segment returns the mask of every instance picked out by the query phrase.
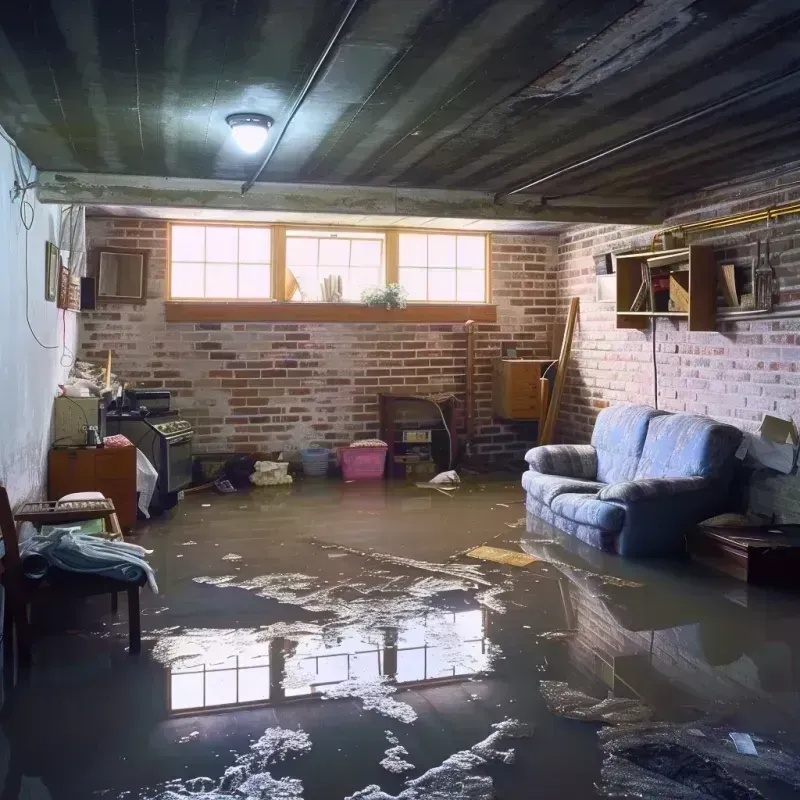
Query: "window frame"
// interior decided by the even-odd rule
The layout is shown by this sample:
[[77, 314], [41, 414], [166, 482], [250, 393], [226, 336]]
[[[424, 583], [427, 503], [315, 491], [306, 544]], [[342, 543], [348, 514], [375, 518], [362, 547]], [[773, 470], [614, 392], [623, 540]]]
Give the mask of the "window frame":
[[[435, 228], [322, 225], [310, 223], [275, 223], [193, 220], [167, 220], [167, 252], [165, 296], [167, 322], [260, 321], [403, 322], [463, 322], [473, 318], [476, 322], [497, 322], [496, 307], [492, 300], [492, 233], [487, 231], [450, 230]], [[485, 298], [483, 302], [463, 301], [410, 301], [405, 309], [385, 309], [366, 306], [358, 302], [346, 301], [339, 303], [293, 302], [286, 299], [286, 232], [290, 229], [341, 232], [370, 232], [384, 235], [385, 244], [385, 281], [386, 285], [399, 282], [399, 237], [400, 233], [483, 237], [485, 249]], [[249, 227], [268, 228], [271, 233], [270, 271], [271, 275], [271, 297], [267, 299], [211, 298], [172, 298], [172, 230], [173, 226], [224, 227]]]

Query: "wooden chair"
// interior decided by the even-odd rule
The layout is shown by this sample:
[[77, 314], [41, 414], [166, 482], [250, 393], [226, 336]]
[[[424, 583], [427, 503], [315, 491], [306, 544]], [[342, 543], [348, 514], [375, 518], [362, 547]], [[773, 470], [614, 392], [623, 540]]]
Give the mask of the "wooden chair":
[[28, 578], [23, 573], [20, 555], [17, 528], [5, 487], [0, 484], [0, 531], [5, 549], [2, 559], [3, 572], [1, 578], [5, 591], [4, 620], [4, 657], [7, 663], [13, 659], [15, 637], [20, 666], [29, 666], [31, 662], [31, 639], [27, 608], [33, 600], [49, 596], [57, 600], [62, 600], [66, 597], [81, 598], [105, 594], [112, 594], [112, 613], [115, 609], [118, 592], [126, 592], [128, 597], [129, 635], [129, 653], [138, 654], [141, 648], [140, 589], [146, 582], [145, 576], [135, 583], [112, 578], [51, 568], [44, 578]]

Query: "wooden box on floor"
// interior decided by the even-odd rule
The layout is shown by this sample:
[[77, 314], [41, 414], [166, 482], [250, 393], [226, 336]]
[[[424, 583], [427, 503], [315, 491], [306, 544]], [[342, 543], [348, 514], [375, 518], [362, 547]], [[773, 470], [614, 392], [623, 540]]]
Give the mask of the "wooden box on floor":
[[530, 359], [496, 359], [494, 363], [493, 378], [493, 412], [495, 416], [507, 420], [527, 421], [538, 420], [540, 415], [540, 379], [548, 365], [553, 364], [553, 359], [536, 360]]
[[78, 492], [97, 491], [113, 501], [121, 526], [128, 531], [134, 526], [136, 519], [137, 498], [136, 485], [136, 447], [130, 446], [115, 448], [75, 448], [53, 449], [49, 452], [48, 469], [48, 498], [54, 501], [65, 495]]

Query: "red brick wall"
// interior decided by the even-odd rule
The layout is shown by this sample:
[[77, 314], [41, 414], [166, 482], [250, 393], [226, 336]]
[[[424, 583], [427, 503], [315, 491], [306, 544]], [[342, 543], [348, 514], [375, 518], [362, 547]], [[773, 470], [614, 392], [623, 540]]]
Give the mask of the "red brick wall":
[[[800, 355], [800, 320], [720, 322], [716, 332], [688, 333], [685, 322], [658, 319], [656, 338], [660, 408], [705, 414], [747, 429], [754, 429], [765, 411], [800, 418], [798, 359]], [[564, 401], [559, 419], [559, 439], [566, 441], [588, 441], [598, 409], [621, 401], [654, 404], [651, 332], [616, 330], [613, 304], [595, 302], [595, 272], [592, 255], [632, 247], [648, 249], [654, 230], [620, 226], [583, 226], [572, 229], [559, 238], [557, 289], [562, 312], [570, 296], [580, 296], [581, 305]], [[800, 195], [800, 190], [760, 183], [735, 191], [709, 193], [677, 209], [667, 224], [731, 214], [793, 200]], [[800, 306], [800, 219], [788, 215], [770, 223], [772, 262], [778, 282], [781, 307]], [[714, 245], [718, 262], [749, 265], [755, 255], [757, 238], [766, 236], [765, 222], [696, 234], [689, 238], [689, 243]]]
[[[463, 400], [465, 388], [466, 338], [463, 325], [361, 324], [191, 324], [165, 323], [164, 314], [167, 226], [163, 221], [120, 218], [91, 218], [86, 222], [89, 248], [104, 244], [150, 250], [147, 305], [108, 305], [93, 313], [81, 315], [81, 357], [102, 362], [109, 347], [113, 351], [115, 372], [140, 386], [172, 389], [175, 405], [196, 425], [196, 452], [293, 449], [318, 440], [334, 445], [378, 434], [377, 392], [385, 391], [414, 393], [453, 392]], [[485, 455], [517, 454], [532, 443], [521, 439], [519, 431], [493, 423], [491, 416], [491, 359], [499, 354], [502, 341], [517, 341], [520, 355], [546, 355], [555, 300], [556, 237], [493, 236], [493, 300], [498, 306], [498, 325], [479, 325], [476, 335], [476, 451]]]

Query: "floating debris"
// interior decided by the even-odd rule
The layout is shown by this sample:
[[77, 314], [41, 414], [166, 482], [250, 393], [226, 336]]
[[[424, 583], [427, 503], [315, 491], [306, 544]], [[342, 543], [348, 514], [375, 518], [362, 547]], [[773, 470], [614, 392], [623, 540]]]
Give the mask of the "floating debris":
[[570, 687], [565, 681], [540, 681], [540, 689], [551, 713], [572, 719], [602, 722], [613, 724], [628, 724], [647, 721], [653, 716], [653, 710], [636, 699], [624, 698], [610, 698], [600, 700]]
[[576, 629], [568, 629], [564, 630], [557, 630], [545, 632], [537, 635], [537, 638], [549, 640], [560, 640], [572, 638], [580, 632]]
[[495, 760], [510, 765], [514, 762], [514, 749], [498, 750], [503, 740], [509, 738], [523, 738], [532, 736], [531, 727], [516, 720], [507, 719], [492, 726], [494, 732], [468, 750], [459, 751], [448, 758], [440, 765], [432, 768], [419, 777], [406, 780], [404, 790], [397, 796], [386, 794], [376, 785], [371, 785], [348, 797], [344, 800], [493, 800], [495, 796], [493, 781], [490, 776], [475, 774], [475, 769]]
[[467, 552], [466, 555], [471, 558], [490, 561], [518, 567], [524, 567], [539, 560], [537, 557], [524, 553], [498, 548], [486, 546], [480, 546]]
[[190, 540], [183, 542], [179, 543], [179, 546], [193, 546], [197, 545], [197, 541]]
[[476, 593], [475, 598], [477, 602], [490, 610], [501, 614], [506, 613], [506, 607], [504, 603], [498, 599], [498, 596], [507, 592], [508, 588], [504, 586], [499, 586]]
[[395, 685], [388, 682], [385, 676], [377, 676], [376, 678], [364, 679], [352, 678], [339, 683], [320, 687], [320, 693], [327, 699], [357, 698], [362, 702], [365, 710], [372, 710], [407, 724], [415, 721], [418, 715], [411, 706], [406, 703], [397, 701], [391, 696], [398, 690]]
[[186, 743], [200, 736], [200, 732], [196, 730], [185, 736], [181, 737], [178, 741], [180, 743]]
[[[526, 522], [525, 518], [519, 518], [516, 522], [510, 523], [505, 523], [506, 526], [513, 529], [525, 526]], [[537, 544], [542, 543], [537, 540]]]
[[400, 774], [409, 770], [414, 769], [414, 765], [404, 759], [404, 756], [408, 756], [408, 752], [404, 746], [396, 745], [385, 750], [385, 757], [380, 762], [381, 767], [394, 774]]
[[440, 564], [387, 554], [363, 551], [336, 544], [323, 544], [318, 542], [324, 549], [334, 549], [372, 559], [420, 570], [439, 573], [470, 581], [487, 586], [491, 585], [487, 579], [483, 577], [479, 567], [470, 565], [448, 564]]
[[310, 751], [312, 744], [305, 731], [280, 728], [273, 728], [265, 731], [264, 735], [250, 746], [250, 751], [238, 757], [235, 764], [227, 769], [218, 781], [208, 777], [197, 777], [184, 780], [173, 780], [156, 788], [155, 794], [146, 794], [150, 800], [177, 800], [191, 795], [198, 800], [232, 800], [237, 797], [243, 800], [289, 800], [302, 798], [303, 792], [302, 781], [292, 778], [274, 779], [267, 770], [269, 766], [284, 760], [291, 754], [301, 755]]
[[242, 560], [242, 556], [238, 554], [233, 553], [229, 553], [222, 557], [221, 561], [238, 561]]

